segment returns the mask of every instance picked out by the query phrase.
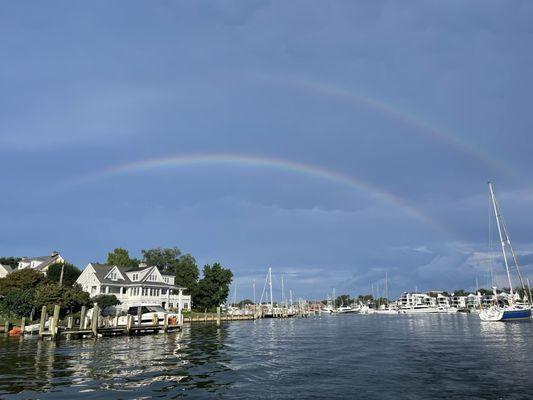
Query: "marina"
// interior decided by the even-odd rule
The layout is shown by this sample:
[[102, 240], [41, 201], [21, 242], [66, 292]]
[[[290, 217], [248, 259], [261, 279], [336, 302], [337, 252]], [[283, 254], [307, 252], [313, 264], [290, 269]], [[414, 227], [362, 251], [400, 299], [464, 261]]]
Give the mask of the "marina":
[[[206, 399], [223, 397], [255, 399], [312, 398], [346, 398], [355, 392], [366, 399], [488, 398], [522, 399], [531, 389], [530, 380], [532, 340], [525, 340], [533, 334], [533, 323], [496, 324], [480, 321], [476, 314], [372, 315], [349, 314], [340, 316], [319, 315], [304, 319], [261, 319], [244, 323], [223, 323], [219, 329], [215, 324], [184, 324], [183, 330], [166, 334], [114, 337], [103, 340], [77, 340], [39, 341], [36, 336], [25, 339], [0, 336], [3, 357], [0, 366], [0, 397], [18, 399], [68, 399], [75, 394], [81, 398], [97, 398], [104, 396], [118, 398], [173, 398], [178, 394], [184, 397]], [[502, 369], [513, 375], [501, 374]]]

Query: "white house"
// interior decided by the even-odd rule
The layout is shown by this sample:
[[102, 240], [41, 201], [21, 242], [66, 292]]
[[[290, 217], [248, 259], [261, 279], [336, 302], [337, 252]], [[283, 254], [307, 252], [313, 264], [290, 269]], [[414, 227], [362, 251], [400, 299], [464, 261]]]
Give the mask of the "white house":
[[18, 269], [22, 269], [31, 268], [46, 274], [50, 265], [57, 263], [65, 263], [65, 261], [58, 252], [53, 252], [48, 256], [28, 257], [24, 257], [19, 261], [18, 265]]
[[12, 268], [8, 265], [6, 265], [0, 264], [0, 278], [4, 278], [5, 277], [12, 272]]
[[401, 294], [398, 303], [403, 308], [407, 307], [422, 306], [420, 305], [428, 306], [432, 305], [432, 298], [428, 294], [416, 292], [412, 293], [405, 292]]
[[114, 294], [122, 304], [116, 307], [120, 310], [126, 311], [129, 307], [143, 305], [160, 305], [166, 309], [191, 310], [191, 296], [182, 294], [185, 288], [174, 285], [174, 276], [161, 273], [157, 267], [150, 267], [142, 263], [136, 268], [120, 267], [112, 265], [93, 263], [89, 263], [76, 281], [91, 297], [101, 294]]

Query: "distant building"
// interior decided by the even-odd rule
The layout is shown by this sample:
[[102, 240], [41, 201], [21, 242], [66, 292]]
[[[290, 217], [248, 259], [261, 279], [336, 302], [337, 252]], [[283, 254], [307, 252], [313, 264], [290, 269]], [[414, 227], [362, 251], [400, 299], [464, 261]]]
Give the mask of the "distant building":
[[129, 307], [143, 305], [159, 305], [166, 309], [191, 310], [191, 296], [183, 294], [184, 287], [174, 285], [174, 275], [163, 274], [157, 267], [150, 267], [141, 263], [138, 268], [120, 267], [106, 264], [90, 263], [83, 271], [76, 281], [91, 297], [101, 294], [114, 294], [122, 304], [116, 307], [120, 310], [126, 311]]
[[8, 265], [6, 265], [0, 264], [0, 278], [4, 278], [5, 277], [12, 272], [12, 268]]
[[19, 261], [18, 266], [18, 270], [23, 269], [30, 268], [41, 272], [46, 274], [50, 265], [57, 263], [64, 263], [65, 261], [58, 252], [53, 252], [48, 256], [28, 257], [24, 257]]
[[423, 305], [428, 306], [432, 305], [432, 298], [428, 294], [424, 293], [417, 293], [419, 292], [411, 293], [405, 292], [401, 294], [398, 304], [401, 307], [411, 307]]
[[452, 296], [451, 297], [451, 306], [455, 308], [462, 309], [466, 308], [467, 306], [467, 301], [468, 297], [466, 296], [462, 296], [454, 295]]

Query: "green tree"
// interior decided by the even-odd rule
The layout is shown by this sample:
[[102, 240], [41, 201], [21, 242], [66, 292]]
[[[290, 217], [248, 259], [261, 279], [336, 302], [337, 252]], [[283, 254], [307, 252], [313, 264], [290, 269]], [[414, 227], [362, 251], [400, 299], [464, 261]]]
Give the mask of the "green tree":
[[130, 258], [129, 254], [127, 250], [122, 248], [115, 248], [112, 253], [108, 253], [107, 260], [107, 264], [121, 267], [136, 268], [139, 264], [139, 260], [134, 258]]
[[98, 304], [99, 308], [103, 311], [110, 307], [116, 306], [121, 304], [121, 303], [114, 294], [101, 294], [91, 298], [92, 302]]
[[243, 300], [242, 300], [236, 305], [240, 308], [244, 308], [244, 306], [248, 305], [252, 305], [253, 303], [253, 301], [249, 299], [245, 299]]
[[336, 300], [335, 299], [335, 304], [337, 307], [342, 306], [348, 306], [350, 303], [350, 295], [345, 294], [341, 294], [343, 295], [338, 296]]
[[100, 309], [104, 309], [108, 307], [119, 305], [121, 304], [121, 303], [114, 294], [101, 294], [96, 296], [91, 299], [93, 303], [97, 303], [100, 308]]
[[203, 310], [213, 310], [221, 304], [226, 302], [229, 292], [229, 287], [232, 281], [233, 275], [230, 269], [223, 268], [219, 263], [214, 263], [213, 266], [205, 265], [203, 271], [203, 277], [198, 284], [198, 290], [195, 298], [192, 299], [196, 309]]
[[470, 293], [466, 292], [464, 289], [460, 289], [453, 292], [454, 296], [466, 296]]
[[68, 286], [72, 286], [80, 275], [81, 271], [77, 267], [72, 264], [68, 263], [54, 263], [48, 267], [47, 276], [50, 281], [55, 283], [59, 283], [61, 274], [61, 269], [64, 268], [63, 279], [63, 285]]
[[13, 269], [15, 269], [18, 267], [18, 263], [21, 259], [22, 258], [12, 257], [0, 257], [0, 264], [9, 266]]
[[10, 317], [29, 317], [34, 310], [34, 288], [28, 288], [26, 289], [16, 289], [11, 291], [4, 296], [0, 302], [0, 314]]
[[171, 274], [175, 274], [181, 252], [176, 246], [172, 248], [157, 248], [146, 250], [142, 250], [143, 257], [143, 261], [149, 266], [157, 266], [162, 272]]
[[16, 290], [21, 290], [30, 288], [34, 288], [47, 281], [47, 279], [44, 274], [38, 271], [28, 268], [24, 269], [15, 271], [8, 275], [4, 278], [0, 278], [0, 295], [6, 295], [10, 292]]
[[188, 293], [194, 296], [196, 295], [199, 276], [199, 270], [195, 258], [190, 254], [187, 254], [180, 256], [175, 266], [175, 284], [187, 288]]
[[46, 306], [48, 310], [52, 310], [55, 304], [60, 306], [61, 314], [63, 316], [67, 314], [79, 312], [83, 305], [90, 307], [92, 306], [92, 302], [88, 293], [84, 292], [78, 284], [73, 287], [61, 286], [55, 283], [49, 283], [38, 286], [35, 292], [35, 307], [39, 310], [42, 306]]

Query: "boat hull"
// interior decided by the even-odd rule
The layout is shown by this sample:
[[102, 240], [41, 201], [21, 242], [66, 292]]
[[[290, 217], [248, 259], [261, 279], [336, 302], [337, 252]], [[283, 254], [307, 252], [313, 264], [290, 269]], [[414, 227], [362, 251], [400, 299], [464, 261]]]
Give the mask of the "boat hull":
[[531, 308], [507, 308], [503, 309], [499, 308], [491, 308], [493, 309], [482, 310], [479, 314], [481, 321], [510, 321], [527, 320], [531, 319]]

